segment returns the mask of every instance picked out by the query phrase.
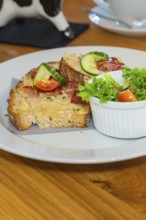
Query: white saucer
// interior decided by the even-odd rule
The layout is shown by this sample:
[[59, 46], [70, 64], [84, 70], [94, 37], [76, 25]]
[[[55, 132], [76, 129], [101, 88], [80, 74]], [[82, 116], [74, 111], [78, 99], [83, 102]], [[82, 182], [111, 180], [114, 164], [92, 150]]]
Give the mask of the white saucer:
[[[141, 37], [146, 36], [146, 26], [145, 28], [129, 29], [124, 26], [120, 25], [116, 22], [106, 19], [99, 17], [93, 14], [89, 14], [89, 18], [91, 22], [92, 22], [96, 25], [102, 28], [111, 32], [116, 33], [122, 35], [134, 37]], [[91, 10], [94, 11], [102, 15], [109, 16], [107, 17], [115, 18], [115, 16], [111, 13], [102, 9], [98, 6], [95, 7]]]

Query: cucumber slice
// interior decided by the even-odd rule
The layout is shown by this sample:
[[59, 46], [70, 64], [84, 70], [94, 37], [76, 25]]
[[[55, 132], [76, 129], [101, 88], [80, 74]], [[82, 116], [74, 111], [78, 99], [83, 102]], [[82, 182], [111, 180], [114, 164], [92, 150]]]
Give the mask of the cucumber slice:
[[67, 82], [61, 75], [50, 66], [46, 63], [41, 64], [43, 65], [54, 78], [61, 83], [62, 86], [66, 84]]
[[100, 71], [97, 69], [96, 64], [98, 61], [104, 60], [108, 60], [109, 58], [109, 57], [106, 53], [102, 52], [94, 51], [95, 52], [91, 52], [84, 55], [81, 60], [80, 63], [82, 69], [89, 74], [93, 75], [97, 75], [100, 74]]
[[125, 90], [129, 88], [130, 87], [129, 82], [130, 81], [125, 81], [123, 85], [122, 86], [122, 90]]
[[51, 76], [55, 78], [55, 79], [61, 83], [61, 85], [65, 85], [67, 83], [65, 79], [57, 72], [50, 66], [46, 63], [42, 63], [39, 68], [34, 79], [34, 86], [36, 86], [36, 82], [40, 80], [45, 80], [45, 81], [49, 80]]
[[45, 80], [46, 81], [47, 79], [48, 81], [51, 75], [50, 72], [47, 71], [45, 66], [41, 64], [35, 76], [33, 84], [35, 85], [33, 86], [36, 86], [36, 82], [40, 80]]

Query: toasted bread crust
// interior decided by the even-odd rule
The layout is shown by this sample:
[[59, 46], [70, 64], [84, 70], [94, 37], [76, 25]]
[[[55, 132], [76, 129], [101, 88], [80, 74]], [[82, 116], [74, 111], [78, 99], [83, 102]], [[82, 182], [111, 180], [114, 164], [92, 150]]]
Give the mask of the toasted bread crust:
[[63, 58], [61, 59], [59, 73], [60, 71], [60, 73], [66, 80], [71, 81], [79, 82], [79, 83], [83, 84], [91, 78], [90, 75], [85, 72], [81, 69], [80, 64], [81, 55], [75, 54], [70, 54], [72, 55], [65, 54]]
[[[8, 101], [8, 107], [7, 111], [13, 124], [15, 125], [17, 129], [22, 130], [26, 130], [30, 128], [33, 124], [37, 124], [39, 128], [43, 128], [52, 127], [56, 128], [59, 127], [86, 127], [89, 125], [90, 111], [90, 107], [88, 103], [81, 104], [77, 104], [71, 103], [71, 101], [67, 94], [65, 93], [57, 95], [51, 95], [46, 92], [42, 92], [36, 93], [32, 91], [34, 89], [33, 87], [32, 70], [22, 77], [22, 78], [14, 89], [11, 89], [10, 94]], [[26, 91], [27, 87], [32, 90], [30, 92]], [[57, 64], [53, 63], [54, 66], [59, 67], [58, 62]]]
[[17, 90], [11, 89], [10, 94], [10, 98], [8, 100], [8, 112], [11, 120], [14, 125], [20, 130], [26, 130], [30, 128], [31, 127], [34, 120], [34, 115], [33, 117], [32, 111], [29, 105], [26, 101], [27, 100], [15, 91]]

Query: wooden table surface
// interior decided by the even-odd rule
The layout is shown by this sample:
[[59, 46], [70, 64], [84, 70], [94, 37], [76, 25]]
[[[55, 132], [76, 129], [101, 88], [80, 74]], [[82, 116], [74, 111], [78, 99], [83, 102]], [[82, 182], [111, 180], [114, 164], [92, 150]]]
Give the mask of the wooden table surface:
[[[0, 150], [0, 220], [72, 220], [76, 219], [81, 220], [123, 220], [127, 219], [134, 220], [142, 220], [146, 219], [146, 156], [139, 158], [126, 161], [105, 164], [79, 165], [44, 162], [21, 157]], [[91, 8], [96, 5], [90, 0], [73, 0], [75, 1], [64, 0], [63, 8], [66, 16], [69, 21], [82, 22], [88, 22], [90, 24], [90, 28], [66, 46], [94, 45], [113, 46], [132, 48], [146, 51], [146, 37], [140, 38], [134, 38], [117, 35], [105, 31], [90, 23], [86, 15], [81, 8], [86, 7]], [[18, 56], [32, 52], [41, 50], [40, 48], [36, 48], [4, 44], [0, 43], [0, 62], [2, 62]]]

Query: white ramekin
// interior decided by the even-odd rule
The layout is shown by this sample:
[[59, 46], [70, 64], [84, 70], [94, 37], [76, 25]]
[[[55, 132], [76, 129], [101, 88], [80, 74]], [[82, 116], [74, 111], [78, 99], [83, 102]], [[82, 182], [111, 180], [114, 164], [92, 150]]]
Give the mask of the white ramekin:
[[[99, 99], [95, 97], [91, 97], [90, 100], [93, 122], [96, 129], [100, 132], [106, 135], [118, 138], [137, 138], [146, 136], [146, 101], [128, 102], [114, 102], [110, 101], [106, 103], [100, 103]], [[114, 72], [114, 77], [116, 81], [116, 76], [116, 75]], [[121, 75], [117, 74], [117, 78]], [[120, 81], [119, 78], [117, 81]]]

